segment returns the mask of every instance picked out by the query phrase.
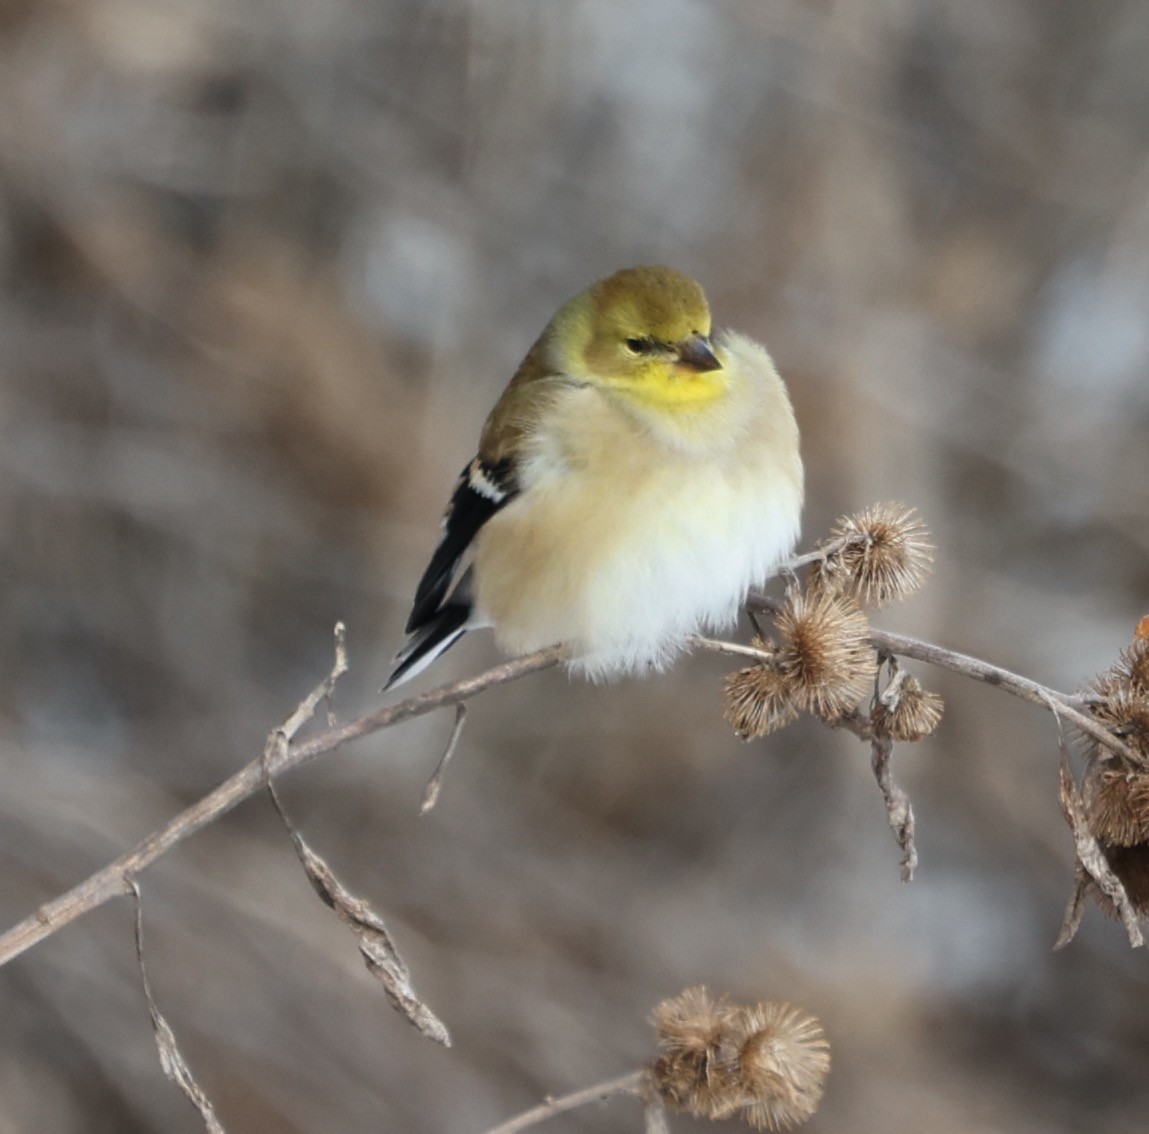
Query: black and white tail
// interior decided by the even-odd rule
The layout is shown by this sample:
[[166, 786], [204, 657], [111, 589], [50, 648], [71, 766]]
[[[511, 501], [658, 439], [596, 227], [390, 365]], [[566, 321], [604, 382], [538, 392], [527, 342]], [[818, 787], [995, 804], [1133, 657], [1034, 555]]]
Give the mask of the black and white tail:
[[394, 659], [394, 667], [383, 689], [388, 690], [420, 673], [456, 642], [468, 629], [467, 623], [471, 613], [470, 603], [450, 601], [439, 608], [410, 638]]

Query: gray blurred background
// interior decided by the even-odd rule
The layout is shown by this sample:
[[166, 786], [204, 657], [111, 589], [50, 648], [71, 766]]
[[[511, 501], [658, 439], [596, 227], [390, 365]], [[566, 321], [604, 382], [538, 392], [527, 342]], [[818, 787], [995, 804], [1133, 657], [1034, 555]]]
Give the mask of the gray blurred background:
[[[503, 382], [556, 306], [600, 275], [635, 262], [670, 262], [702, 280], [718, 320], [768, 342], [794, 393], [808, 468], [807, 546], [841, 513], [886, 498], [917, 505], [941, 548], [929, 589], [878, 621], [983, 656], [1066, 690], [1112, 662], [1149, 598], [1149, 5], [1028, 0], [389, 0], [7, 0], [0, 9], [0, 432], [0, 912], [6, 927], [125, 849], [260, 752], [265, 735], [330, 667], [333, 622], [347, 620], [353, 669], [336, 698], [344, 717], [372, 708], [453, 480]], [[455, 1049], [436, 1050], [390, 1011], [342, 928], [314, 898], [265, 799], [254, 799], [143, 875], [151, 976], [158, 998], [230, 1132], [480, 1131], [539, 1100], [633, 1069], [651, 1054], [647, 1016], [655, 1001], [699, 981], [748, 999], [790, 999], [821, 1016], [836, 1062], [813, 1130], [831, 1134], [1143, 1130], [1149, 1097], [1149, 970], [1094, 909], [1076, 943], [1052, 954], [1072, 874], [1072, 848], [1056, 804], [1057, 733], [1048, 715], [987, 688], [914, 667], [949, 703], [940, 734], [894, 757], [917, 808], [921, 868], [907, 888], [863, 746], [808, 721], [747, 747], [721, 721], [722, 658], [694, 656], [662, 678], [594, 688], [542, 674], [477, 699], [437, 810], [419, 820], [417, 800], [449, 734], [449, 713], [384, 732], [285, 779], [284, 800], [319, 851], [385, 910], [422, 993], [453, 1029]], [[197, 1131], [200, 1120], [161, 1075], [133, 961], [130, 905], [117, 900], [0, 970], [0, 1133]], [[625, 1100], [549, 1124], [554, 1132], [640, 1130], [637, 1105]], [[497, 656], [477, 635], [437, 667], [439, 681], [477, 671]]]

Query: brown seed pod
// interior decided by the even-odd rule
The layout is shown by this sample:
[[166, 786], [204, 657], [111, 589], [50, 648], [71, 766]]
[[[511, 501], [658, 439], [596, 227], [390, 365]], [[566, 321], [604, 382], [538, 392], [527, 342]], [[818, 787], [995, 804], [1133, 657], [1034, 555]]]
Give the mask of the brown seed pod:
[[1149, 761], [1149, 694], [1142, 693], [1133, 688], [1128, 679], [1114, 669], [1096, 678], [1091, 687], [1097, 698], [1090, 706], [1091, 713], [1099, 722], [1141, 754]]
[[704, 986], [696, 986], [658, 1004], [653, 1012], [653, 1021], [657, 1030], [660, 1055], [651, 1068], [652, 1081], [663, 1102], [673, 1109], [708, 1118], [726, 1118], [737, 1109], [739, 1092], [731, 1071], [733, 1054], [731, 1026], [735, 1010], [725, 997], [713, 998]]
[[[730, 723], [738, 736], [748, 740], [766, 735], [783, 727], [797, 718], [792, 678], [769, 663], [756, 664], [727, 675], [723, 687], [723, 707], [725, 719]], [[755, 640], [755, 646], [763, 647], [761, 640]]]
[[652, 1086], [667, 1107], [710, 1119], [740, 1117], [759, 1130], [780, 1130], [807, 1120], [817, 1110], [830, 1064], [829, 1046], [818, 1020], [787, 1004], [767, 1003], [737, 1007], [724, 998], [712, 998], [704, 987], [695, 987], [656, 1006], [654, 1016], [661, 1052], [650, 1071]]
[[812, 569], [811, 586], [848, 595], [864, 606], [879, 606], [905, 597], [919, 589], [931, 569], [935, 547], [916, 510], [895, 502], [876, 505], [836, 522], [826, 546], [829, 553]]
[[1085, 789], [1087, 821], [1091, 832], [1103, 843], [1118, 847], [1127, 847], [1142, 843], [1149, 843], [1149, 774], [1119, 769], [1110, 765], [1095, 764], [1088, 774]]
[[785, 1129], [808, 1120], [815, 1112], [821, 1100], [824, 1083], [830, 1067], [829, 1045], [819, 1020], [790, 1005], [781, 1003], [764, 1003], [739, 1010], [737, 1025], [744, 1035], [737, 1054], [737, 1079], [744, 1093], [743, 1115], [748, 1123], [757, 1129], [775, 1131]]
[[804, 593], [792, 588], [774, 621], [780, 638], [775, 665], [791, 681], [793, 704], [828, 720], [837, 719], [855, 707], [868, 690], [877, 670], [877, 655], [870, 643], [868, 621], [855, 602], [846, 596], [815, 590]]
[[914, 677], [907, 674], [901, 676], [896, 688], [889, 689], [876, 700], [871, 712], [871, 724], [878, 735], [891, 737], [900, 741], [917, 741], [933, 733], [942, 719], [945, 704], [939, 694], [924, 689]]
[[1149, 695], [1149, 636], [1142, 637], [1138, 636], [1131, 644], [1121, 651], [1120, 660], [1113, 668], [1112, 672], [1126, 679], [1133, 692], [1143, 695]]

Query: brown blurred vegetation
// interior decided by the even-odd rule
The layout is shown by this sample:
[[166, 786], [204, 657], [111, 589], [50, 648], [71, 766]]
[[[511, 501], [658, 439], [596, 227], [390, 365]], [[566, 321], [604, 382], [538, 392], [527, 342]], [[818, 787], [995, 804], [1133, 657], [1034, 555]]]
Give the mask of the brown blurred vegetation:
[[[1022, 0], [422, 0], [8, 0], [0, 10], [0, 649], [0, 913], [6, 926], [114, 856], [259, 752], [265, 734], [330, 667], [332, 624], [347, 620], [353, 669], [337, 700], [348, 716], [373, 705], [449, 489], [500, 386], [555, 306], [596, 277], [629, 262], [670, 262], [700, 277], [720, 321], [766, 340], [791, 385], [806, 444], [809, 543], [842, 511], [897, 497], [922, 510], [942, 551], [926, 593], [879, 619], [1070, 689], [1112, 661], [1149, 601], [1149, 7]], [[143, 876], [152, 985], [229, 1131], [477, 1131], [541, 1098], [624, 1072], [650, 1056], [650, 1006], [695, 982], [750, 999], [789, 999], [822, 1017], [836, 1060], [814, 1130], [839, 1133], [1143, 1130], [1149, 1099], [1146, 959], [1094, 911], [1070, 950], [1050, 953], [1071, 881], [1072, 847], [1056, 806], [1056, 734], [1048, 715], [984, 688], [921, 672], [949, 703], [940, 735], [894, 756], [918, 812], [919, 878], [904, 888], [864, 747], [806, 721], [751, 747], [734, 741], [720, 717], [721, 658], [685, 658], [671, 676], [595, 689], [543, 674], [477, 700], [437, 811], [419, 821], [417, 800], [451, 727], [448, 713], [390, 731], [284, 781], [292, 815], [351, 883], [380, 903], [427, 999], [453, 1029], [455, 1050], [435, 1050], [389, 1010], [340, 928], [316, 903], [265, 800], [251, 802]], [[199, 1119], [161, 1076], [133, 960], [129, 903], [105, 907], [0, 971], [0, 1132], [194, 1131]], [[560, 1131], [636, 1131], [637, 1107], [624, 1101], [554, 1122]], [[478, 636], [438, 667], [440, 680], [475, 670], [495, 656]]]

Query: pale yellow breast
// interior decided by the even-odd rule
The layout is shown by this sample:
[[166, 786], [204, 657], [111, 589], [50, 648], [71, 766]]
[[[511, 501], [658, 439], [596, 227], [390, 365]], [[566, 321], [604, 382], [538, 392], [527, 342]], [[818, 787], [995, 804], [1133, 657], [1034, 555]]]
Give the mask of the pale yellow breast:
[[770, 370], [746, 372], [746, 360], [731, 359], [742, 366], [733, 396], [741, 400], [723, 409], [727, 419], [709, 423], [690, 445], [651, 430], [647, 422], [594, 389], [571, 389], [558, 399], [525, 453], [519, 472], [523, 493], [488, 522], [477, 539], [475, 569], [477, 606], [507, 650], [521, 652], [559, 641], [572, 641], [589, 651], [618, 651], [620, 669], [657, 655], [666, 641], [686, 635], [699, 623], [727, 621], [747, 587], [793, 547], [802, 495], [796, 429], [785, 392], [764, 351], [749, 357]]

